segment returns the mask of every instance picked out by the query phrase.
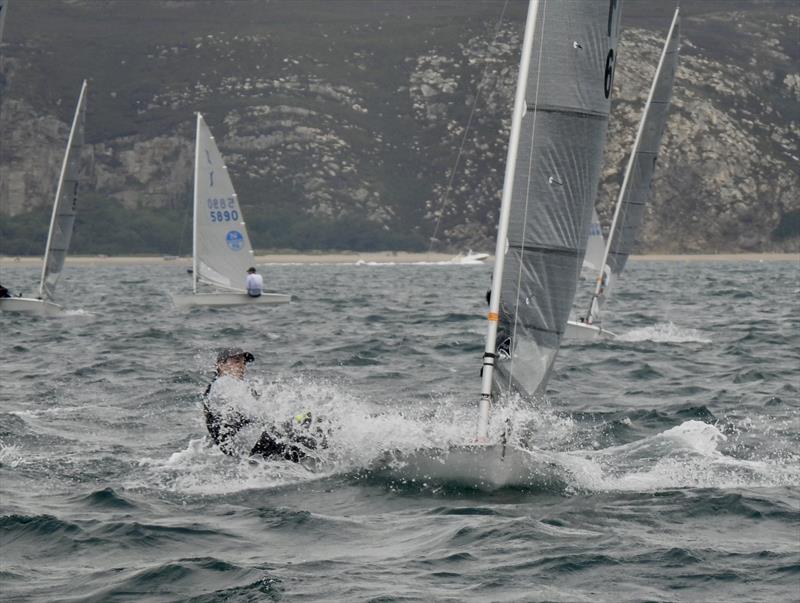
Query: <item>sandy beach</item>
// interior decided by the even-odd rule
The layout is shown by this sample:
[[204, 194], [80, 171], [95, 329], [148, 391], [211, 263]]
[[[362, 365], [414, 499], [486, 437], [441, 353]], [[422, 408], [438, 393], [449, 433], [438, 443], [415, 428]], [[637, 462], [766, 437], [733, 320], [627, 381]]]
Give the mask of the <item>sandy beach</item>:
[[[378, 252], [359, 253], [353, 252], [339, 253], [276, 253], [256, 255], [255, 260], [256, 265], [283, 264], [354, 264], [358, 262], [371, 263], [388, 263], [407, 264], [425, 262], [444, 262], [453, 260], [457, 261], [458, 256], [446, 253]], [[631, 256], [631, 261], [707, 262], [711, 261], [734, 262], [740, 261], [791, 262], [800, 263], [800, 254], [784, 253], [744, 253], [740, 254], [692, 254], [679, 255], [656, 254]], [[88, 256], [72, 255], [67, 258], [67, 265], [157, 265], [172, 264], [191, 266], [191, 257], [157, 256]], [[38, 256], [26, 256], [20, 257], [0, 256], [0, 267], [40, 265], [42, 258]], [[492, 262], [491, 256], [487, 262]]]

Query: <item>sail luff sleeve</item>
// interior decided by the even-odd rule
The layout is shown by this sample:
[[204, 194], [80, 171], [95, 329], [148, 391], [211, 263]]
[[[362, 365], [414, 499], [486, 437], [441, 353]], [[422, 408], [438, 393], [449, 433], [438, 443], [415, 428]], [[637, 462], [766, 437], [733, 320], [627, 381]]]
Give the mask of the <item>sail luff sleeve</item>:
[[621, 2], [589, 0], [551, 0], [540, 4], [539, 33], [543, 38], [534, 42], [526, 95], [527, 111], [523, 120], [507, 243], [506, 264], [503, 280], [498, 342], [505, 337], [506, 357], [499, 359], [495, 391], [517, 391], [525, 395], [542, 392], [546, 386], [570, 312], [585, 251], [602, 164], [615, 62]]

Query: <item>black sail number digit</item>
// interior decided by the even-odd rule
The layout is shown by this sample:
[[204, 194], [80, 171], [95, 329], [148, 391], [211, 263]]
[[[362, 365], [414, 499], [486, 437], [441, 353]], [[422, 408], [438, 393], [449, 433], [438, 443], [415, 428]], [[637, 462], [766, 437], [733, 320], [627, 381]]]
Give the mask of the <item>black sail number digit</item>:
[[606, 61], [604, 81], [604, 90], [605, 98], [609, 98], [612, 89], [615, 64], [615, 55], [613, 49], [609, 49]]

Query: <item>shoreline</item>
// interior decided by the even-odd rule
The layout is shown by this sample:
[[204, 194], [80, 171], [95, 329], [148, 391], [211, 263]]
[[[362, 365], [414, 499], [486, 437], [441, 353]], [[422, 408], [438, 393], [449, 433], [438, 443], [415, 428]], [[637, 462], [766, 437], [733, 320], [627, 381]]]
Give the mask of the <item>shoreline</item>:
[[[365, 253], [273, 253], [256, 255], [254, 259], [256, 265], [282, 264], [354, 264], [358, 262], [409, 264], [424, 262], [448, 262], [458, 257], [448, 253], [421, 253], [380, 251]], [[717, 254], [666, 254], [632, 255], [630, 261], [639, 262], [793, 262], [800, 263], [800, 253], [721, 253]], [[191, 257], [159, 256], [88, 256], [75, 255], [67, 257], [67, 265], [78, 266], [104, 265], [109, 266], [132, 266], [172, 264], [190, 266], [192, 262]], [[40, 266], [43, 259], [39, 256], [0, 256], [0, 267], [25, 266]], [[492, 257], [484, 263], [491, 264]]]
[[[362, 253], [342, 252], [340, 253], [276, 253], [255, 255], [255, 265], [285, 264], [355, 264], [359, 262], [370, 263], [389, 263], [404, 264], [448, 262], [459, 256], [447, 253], [403, 252], [368, 252]], [[654, 254], [630, 256], [631, 261], [694, 262], [700, 261], [743, 262], [761, 261], [770, 262], [795, 262], [800, 264], [800, 253], [727, 253], [723, 254]], [[74, 255], [67, 257], [65, 264], [82, 266], [103, 265], [112, 266], [135, 265], [191, 265], [191, 257], [158, 256], [87, 256]], [[42, 256], [0, 256], [0, 267], [27, 266], [40, 266], [42, 260]], [[489, 264], [492, 258], [483, 263]]]

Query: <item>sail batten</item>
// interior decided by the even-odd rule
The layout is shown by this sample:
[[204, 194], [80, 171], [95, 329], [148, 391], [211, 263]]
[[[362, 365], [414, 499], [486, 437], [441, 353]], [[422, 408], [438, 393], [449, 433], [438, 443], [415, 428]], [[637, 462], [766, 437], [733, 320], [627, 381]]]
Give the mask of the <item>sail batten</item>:
[[588, 0], [540, 0], [529, 5], [536, 14], [527, 73], [521, 75], [517, 86], [523, 86], [525, 110], [520, 122], [513, 165], [507, 167], [508, 202], [506, 240], [497, 242], [503, 256], [503, 272], [495, 294], [499, 297], [496, 342], [487, 342], [487, 352], [496, 351], [492, 363], [495, 396], [512, 390], [527, 396], [544, 391], [566, 326], [586, 248], [602, 162], [613, 81], [621, 2]]
[[52, 213], [39, 290], [39, 297], [46, 300], [54, 299], [56, 286], [64, 265], [71, 240], [76, 216], [80, 183], [81, 152], [84, 142], [85, 116], [85, 100], [87, 83], [84, 79], [73, 119], [56, 191], [56, 196]]

